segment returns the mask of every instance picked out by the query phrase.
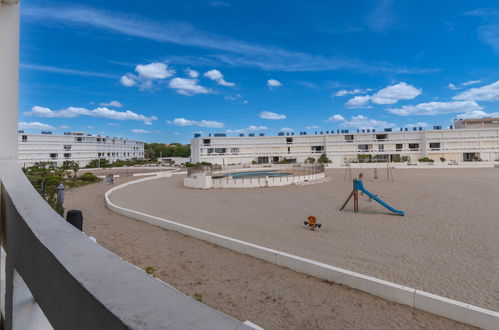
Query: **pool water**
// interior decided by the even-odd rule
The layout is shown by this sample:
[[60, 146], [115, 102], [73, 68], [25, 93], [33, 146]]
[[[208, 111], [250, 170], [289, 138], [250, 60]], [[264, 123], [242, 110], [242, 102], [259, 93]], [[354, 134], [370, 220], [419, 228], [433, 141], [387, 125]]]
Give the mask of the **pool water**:
[[275, 176], [273, 177], [280, 176], [285, 176], [292, 175], [292, 173], [281, 172], [269, 171], [253, 171], [249, 172], [242, 172], [230, 173], [223, 176], [223, 177], [242, 178], [253, 178], [271, 176]]

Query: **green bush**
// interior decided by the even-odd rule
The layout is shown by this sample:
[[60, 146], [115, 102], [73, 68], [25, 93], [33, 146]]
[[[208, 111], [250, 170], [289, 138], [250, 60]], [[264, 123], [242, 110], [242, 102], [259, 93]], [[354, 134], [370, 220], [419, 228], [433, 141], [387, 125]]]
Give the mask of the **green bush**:
[[410, 156], [402, 156], [401, 159], [402, 162], [409, 162], [411, 160]]
[[371, 162], [372, 160], [372, 155], [357, 154], [357, 159], [359, 163], [366, 162]]
[[84, 173], [79, 179], [83, 181], [90, 182], [94, 182], [99, 181], [99, 178], [93, 174], [91, 173]]
[[306, 160], [306, 162], [311, 164], [315, 163], [315, 158], [311, 157], [308, 157]]
[[254, 160], [250, 163], [254, 164], [258, 164], [258, 162]]
[[321, 164], [327, 163], [331, 163], [331, 159], [330, 161], [329, 158], [325, 155], [327, 154], [323, 154], [319, 157], [318, 162], [319, 163], [323, 163]]
[[435, 161], [427, 157], [424, 157], [417, 160], [420, 162], [433, 162]]

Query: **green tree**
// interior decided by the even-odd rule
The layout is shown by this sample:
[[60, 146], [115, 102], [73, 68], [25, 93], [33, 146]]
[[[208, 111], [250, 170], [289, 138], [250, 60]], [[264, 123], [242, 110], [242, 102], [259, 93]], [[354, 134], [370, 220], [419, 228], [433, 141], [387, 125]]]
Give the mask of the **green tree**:
[[309, 157], [306, 159], [306, 163], [307, 162], [311, 164], [315, 163], [315, 158], [311, 157]]
[[318, 162], [319, 163], [323, 163], [321, 164], [327, 163], [331, 163], [331, 162], [327, 156], [325, 155], [327, 154], [323, 154], [319, 157]]

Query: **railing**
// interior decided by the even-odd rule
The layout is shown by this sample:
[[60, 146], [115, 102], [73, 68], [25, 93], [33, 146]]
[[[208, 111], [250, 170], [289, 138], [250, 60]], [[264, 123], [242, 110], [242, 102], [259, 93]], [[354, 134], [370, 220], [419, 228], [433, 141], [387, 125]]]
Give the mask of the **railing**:
[[1, 243], [6, 261], [1, 265], [5, 272], [2, 276], [5, 287], [0, 290], [5, 297], [0, 328], [9, 329], [39, 329], [43, 328], [70, 329], [207, 329], [243, 329], [249, 327], [230, 317], [208, 307], [181, 293], [174, 288], [154, 278], [95, 243], [63, 219], [41, 198], [28, 181], [14, 160], [0, 161], [1, 203], [0, 213]]

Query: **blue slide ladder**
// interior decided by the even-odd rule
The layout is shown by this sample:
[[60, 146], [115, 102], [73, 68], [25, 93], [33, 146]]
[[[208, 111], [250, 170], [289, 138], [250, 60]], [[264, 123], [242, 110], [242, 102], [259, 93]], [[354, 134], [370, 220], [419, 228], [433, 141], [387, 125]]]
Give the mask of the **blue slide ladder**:
[[354, 211], [357, 212], [358, 210], [358, 191], [360, 190], [361, 191], [374, 200], [383, 206], [390, 211], [397, 214], [404, 216], [406, 212], [398, 210], [394, 208], [376, 196], [365, 189], [361, 180], [354, 179], [353, 184], [353, 190], [345, 202], [340, 209], [340, 211], [343, 210], [351, 198], [354, 197]]

